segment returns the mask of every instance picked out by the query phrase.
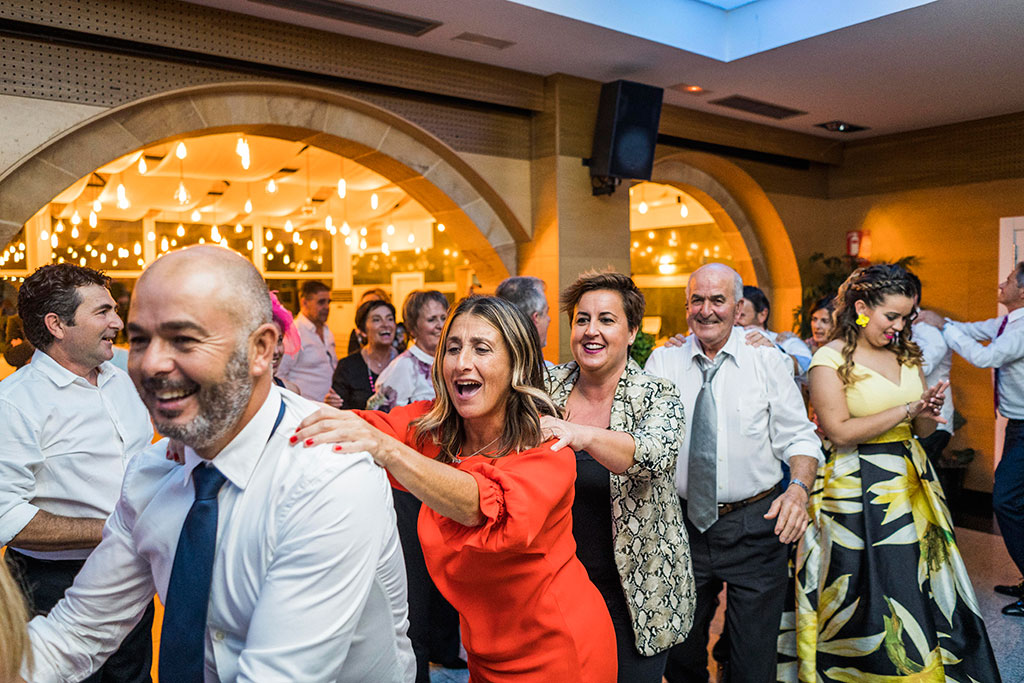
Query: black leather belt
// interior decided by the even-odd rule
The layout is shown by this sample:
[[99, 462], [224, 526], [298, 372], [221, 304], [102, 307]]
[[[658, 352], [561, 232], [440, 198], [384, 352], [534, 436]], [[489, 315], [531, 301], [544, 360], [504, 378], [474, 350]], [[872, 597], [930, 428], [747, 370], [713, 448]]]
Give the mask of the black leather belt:
[[723, 516], [733, 511], [739, 510], [765, 498], [778, 490], [778, 485], [777, 485], [746, 499], [740, 501], [718, 504], [718, 513], [719, 517]]

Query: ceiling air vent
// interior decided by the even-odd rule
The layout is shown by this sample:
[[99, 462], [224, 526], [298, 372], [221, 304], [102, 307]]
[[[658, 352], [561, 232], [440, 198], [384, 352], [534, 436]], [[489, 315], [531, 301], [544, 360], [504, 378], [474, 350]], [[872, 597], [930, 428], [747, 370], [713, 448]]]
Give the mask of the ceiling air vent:
[[738, 95], [734, 95], [716, 100], [712, 100], [711, 103], [741, 111], [778, 120], [785, 119], [800, 115], [808, 113]]
[[499, 50], [503, 50], [516, 44], [514, 42], [499, 39], [475, 33], [464, 32], [452, 38], [452, 40], [466, 42], [484, 46]]
[[441, 25], [441, 22], [377, 9], [369, 6], [337, 0], [249, 0], [255, 3], [271, 6], [390, 32], [411, 36], [420, 36]]

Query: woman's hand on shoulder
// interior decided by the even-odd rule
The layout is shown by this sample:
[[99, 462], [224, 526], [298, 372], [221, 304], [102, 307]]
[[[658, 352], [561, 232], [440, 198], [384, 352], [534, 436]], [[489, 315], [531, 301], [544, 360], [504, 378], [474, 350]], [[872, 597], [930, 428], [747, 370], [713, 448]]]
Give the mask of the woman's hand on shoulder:
[[333, 443], [332, 451], [342, 453], [369, 452], [379, 466], [387, 467], [394, 452], [397, 441], [374, 427], [353, 412], [340, 410], [330, 407], [325, 407], [304, 418], [288, 441], [293, 446], [300, 444], [307, 447], [328, 443]]
[[582, 450], [586, 449], [584, 429], [579, 425], [545, 414], [541, 419], [542, 438], [546, 440], [553, 438], [558, 440], [551, 446], [551, 450], [558, 450], [567, 446], [575, 450]]

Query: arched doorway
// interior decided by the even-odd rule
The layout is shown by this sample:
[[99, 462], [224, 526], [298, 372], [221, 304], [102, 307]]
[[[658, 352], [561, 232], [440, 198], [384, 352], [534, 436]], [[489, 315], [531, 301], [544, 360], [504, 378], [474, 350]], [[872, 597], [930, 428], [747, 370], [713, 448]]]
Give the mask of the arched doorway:
[[[48, 202], [95, 169], [136, 150], [193, 134], [226, 132], [250, 134], [307, 144], [352, 160], [390, 180], [445, 225], [485, 287], [491, 286], [516, 271], [517, 243], [529, 240], [529, 235], [497, 193], [450, 148], [419, 127], [376, 106], [325, 89], [269, 83], [244, 83], [203, 86], [162, 94], [110, 110], [71, 129], [33, 152], [0, 177], [0, 244], [5, 244]], [[29, 244], [29, 254], [40, 246]]]
[[694, 199], [705, 209], [721, 232], [730, 249], [734, 266], [748, 284], [755, 284], [765, 290], [779, 316], [774, 325], [780, 329], [788, 329], [790, 325], [789, 313], [801, 305], [801, 282], [793, 247], [781, 219], [764, 191], [752, 177], [736, 165], [724, 158], [701, 152], [684, 151], [660, 158], [654, 164], [651, 182], [675, 187]]

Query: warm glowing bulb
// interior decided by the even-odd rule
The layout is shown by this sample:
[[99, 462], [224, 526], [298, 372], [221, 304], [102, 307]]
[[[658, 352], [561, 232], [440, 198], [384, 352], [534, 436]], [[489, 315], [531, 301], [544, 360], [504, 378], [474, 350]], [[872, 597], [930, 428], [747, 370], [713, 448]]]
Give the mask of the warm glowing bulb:
[[109, 251], [113, 251], [114, 246], [113, 245], [112, 243], [108, 242], [106, 246], [106, 250]]
[[247, 140], [243, 137], [239, 137], [236, 146], [236, 152], [239, 156], [241, 160], [241, 164], [244, 169], [248, 170], [250, 166], [250, 149]]
[[144, 156], [140, 156], [138, 164], [138, 171], [140, 175], [144, 175], [148, 169]]
[[365, 237], [368, 233], [366, 226], [364, 226], [360, 228], [360, 235]]
[[377, 193], [372, 193], [370, 199], [370, 205], [372, 210], [376, 210], [379, 205], [379, 199]]
[[386, 228], [386, 231], [387, 235], [394, 235], [395, 231], [395, 228], [393, 224], [388, 224]]
[[412, 245], [415, 241], [415, 237], [413, 233], [409, 233], [407, 240]]
[[277, 189], [277, 185], [274, 179], [272, 177], [268, 182], [266, 186], [266, 191], [271, 194], [276, 193]]
[[46, 229], [42, 229], [40, 233], [40, 239], [41, 241], [45, 241], [49, 240], [50, 235], [48, 231]]
[[187, 155], [187, 149], [184, 142], [179, 142], [176, 147], [175, 154], [178, 159], [183, 160]]
[[75, 227], [81, 223], [81, 216], [76, 208], [71, 218], [71, 222]]
[[367, 247], [367, 243], [365, 239], [365, 238], [360, 240], [359, 247], [361, 250], [365, 250]]
[[244, 205], [244, 210], [246, 214], [248, 214], [252, 212], [253, 208], [252, 201], [248, 197]]
[[328, 215], [325, 219], [325, 229], [329, 230], [330, 232], [333, 228], [333, 221], [332, 217]]
[[438, 232], [444, 232], [445, 230], [445, 226], [443, 223], [439, 223], [438, 222], [437, 227]]
[[680, 215], [683, 219], [687, 217], [689, 212], [688, 207], [685, 203], [681, 203], [683, 204], [680, 204]]
[[178, 186], [173, 196], [176, 201], [182, 206], [188, 204], [191, 198], [186, 186], [183, 181], [180, 181]]
[[310, 249], [314, 251], [318, 249], [318, 243], [316, 239], [315, 238], [311, 240], [310, 245]]
[[76, 239], [79, 237], [79, 232], [77, 228], [78, 227], [73, 227], [70, 233], [71, 238]]
[[274, 247], [274, 251], [278, 253], [282, 253], [284, 249], [283, 245], [280, 241], [276, 243]]
[[102, 209], [102, 204], [101, 202], [98, 198], [93, 201], [92, 206], [92, 210], [96, 212], [100, 212]]
[[382, 242], [381, 249], [382, 253], [386, 255], [390, 253], [390, 249], [388, 243], [386, 242]]
[[292, 223], [290, 220], [286, 220], [286, 221], [284, 225], [284, 230], [289, 233], [293, 231], [294, 228]]
[[54, 234], [50, 236], [50, 243], [53, 248], [56, 248], [58, 245], [58, 239], [57, 234]]
[[345, 236], [349, 235], [351, 231], [351, 228], [346, 220], [342, 225], [340, 229], [341, 233]]
[[141, 254], [142, 252], [142, 247], [141, 243], [137, 241], [137, 242], [134, 243], [133, 248], [133, 253], [137, 256]]
[[253, 249], [253, 242], [252, 240], [248, 240], [246, 244], [246, 246], [247, 250], [251, 252]]
[[156, 239], [156, 233], [153, 231], [149, 231], [147, 234], [147, 240], [153, 243]]
[[647, 235], [648, 239], [654, 239], [655, 237], [655, 233], [652, 231], [648, 231]]
[[166, 236], [161, 239], [160, 246], [161, 251], [167, 251], [169, 248], [168, 238]]
[[640, 214], [646, 214], [648, 211], [648, 206], [645, 201], [641, 201], [638, 206], [637, 209]]
[[58, 220], [54, 230], [59, 233], [64, 231], [65, 227], [62, 221]]
[[179, 223], [176, 230], [176, 235], [179, 237], [184, 237], [185, 233], [185, 229], [183, 225], [184, 224]]
[[201, 213], [198, 209], [194, 209], [191, 213], [190, 219], [191, 217], [192, 222], [196, 222], [200, 221], [202, 217]]
[[237, 235], [243, 232], [243, 227], [240, 223], [236, 223], [235, 228], [234, 226], [234, 231]]
[[265, 235], [265, 240], [269, 242], [273, 239], [273, 234], [271, 230], [267, 228]]
[[98, 222], [98, 218], [95, 211], [91, 211], [88, 218], [88, 222], [91, 228], [95, 228]]
[[347, 184], [344, 178], [339, 178], [337, 185], [337, 193], [340, 199], [344, 199], [346, 195], [347, 191]]
[[220, 242], [221, 236], [217, 225], [212, 225], [210, 233], [210, 238], [212, 242]]
[[297, 244], [300, 243], [300, 238], [299, 233], [295, 232], [292, 232], [292, 242]]

